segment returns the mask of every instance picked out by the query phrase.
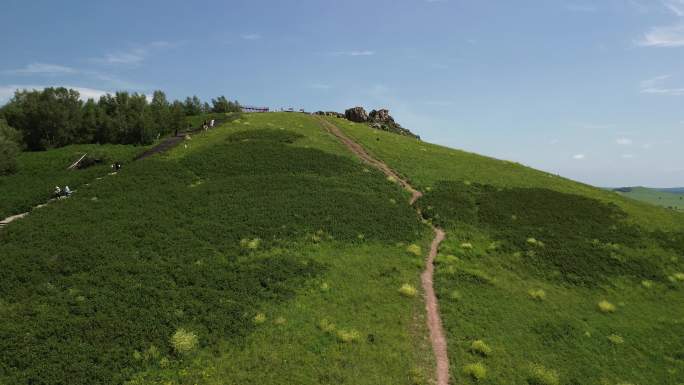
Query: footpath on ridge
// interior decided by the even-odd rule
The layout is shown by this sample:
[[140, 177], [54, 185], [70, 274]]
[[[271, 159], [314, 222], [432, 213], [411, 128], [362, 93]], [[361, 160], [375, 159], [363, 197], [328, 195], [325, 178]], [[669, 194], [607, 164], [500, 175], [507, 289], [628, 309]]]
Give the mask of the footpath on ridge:
[[[435, 234], [426, 260], [426, 267], [421, 276], [421, 282], [425, 297], [428, 329], [436, 363], [436, 385], [449, 385], [449, 363], [447, 353], [447, 346], [438, 307], [438, 302], [435, 294], [433, 282], [434, 268], [434, 261], [441, 243], [445, 237], [445, 231], [431, 224], [430, 225]], [[368, 154], [362, 146], [344, 134], [338, 127], [321, 117], [316, 117], [324, 129], [337, 139], [364, 162], [378, 169], [388, 176], [393, 178], [407, 191], [412, 195], [410, 203], [412, 205], [424, 194], [414, 188], [386, 164]], [[418, 209], [418, 214], [423, 217]]]

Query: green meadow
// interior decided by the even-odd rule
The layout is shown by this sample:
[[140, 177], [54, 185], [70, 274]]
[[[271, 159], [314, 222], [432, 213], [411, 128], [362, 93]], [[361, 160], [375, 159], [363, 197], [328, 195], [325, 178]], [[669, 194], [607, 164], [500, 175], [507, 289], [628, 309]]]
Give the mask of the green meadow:
[[684, 193], [678, 193], [643, 187], [632, 187], [625, 191], [615, 191], [616, 194], [655, 205], [664, 207], [679, 211], [684, 211]]
[[341, 119], [327, 118], [426, 193], [417, 203], [426, 218], [447, 231], [447, 239], [442, 245], [436, 263], [435, 283], [443, 322], [447, 334], [452, 382], [456, 384], [531, 384], [535, 385], [584, 384], [617, 385], [635, 384], [678, 385], [684, 382], [684, 215], [509, 162], [484, 157], [374, 130]]

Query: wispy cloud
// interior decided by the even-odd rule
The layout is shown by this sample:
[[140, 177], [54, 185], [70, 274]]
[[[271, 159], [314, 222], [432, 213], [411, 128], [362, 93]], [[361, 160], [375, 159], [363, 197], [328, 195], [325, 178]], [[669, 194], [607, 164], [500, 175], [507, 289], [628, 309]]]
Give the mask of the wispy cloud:
[[101, 96], [110, 92], [104, 90], [84, 87], [80, 87], [65, 85], [0, 85], [0, 102], [5, 102], [13, 96], [16, 90], [41, 90], [48, 87], [61, 87], [70, 88], [78, 91], [82, 100], [85, 100], [90, 98], [97, 99]]
[[262, 38], [263, 37], [259, 34], [257, 33], [244, 33], [246, 34], [241, 34], [240, 37], [245, 40], [258, 40]]
[[645, 80], [640, 83], [640, 92], [644, 94], [666, 95], [669, 96], [684, 96], [684, 88], [676, 88], [668, 87], [664, 84], [667, 80], [671, 78], [671, 75], [662, 75], [649, 79]]
[[572, 158], [576, 160], [583, 160], [587, 157], [585, 156], [587, 155], [579, 153], [581, 154], [574, 154]]
[[336, 56], [350, 56], [354, 57], [359, 56], [371, 56], [375, 55], [376, 52], [371, 50], [353, 50], [349, 51], [340, 51], [332, 52], [331, 55]]
[[623, 154], [620, 156], [624, 159], [631, 159], [635, 157], [633, 154]]
[[58, 75], [73, 74], [78, 72], [78, 71], [70, 67], [60, 65], [43, 63], [31, 63], [20, 69], [8, 70], [2, 72], [7, 74], [28, 75]]
[[95, 58], [93, 60], [94, 62], [112, 65], [124, 65], [135, 66], [140, 64], [147, 59], [150, 55], [156, 51], [173, 47], [176, 44], [165, 41], [156, 41], [142, 45], [141, 45], [125, 50], [114, 51], [105, 53], [103, 57]]
[[629, 138], [624, 137], [616, 139], [616, 143], [619, 145], [628, 146], [633, 144], [633, 140]]
[[670, 0], [672, 1], [667, 1], [663, 4], [667, 9], [679, 17], [684, 17], [684, 0]]
[[654, 27], [641, 38], [636, 41], [637, 45], [645, 47], [660, 47], [664, 48], [671, 47], [680, 47], [684, 46], [684, 24], [675, 24], [677, 25]]

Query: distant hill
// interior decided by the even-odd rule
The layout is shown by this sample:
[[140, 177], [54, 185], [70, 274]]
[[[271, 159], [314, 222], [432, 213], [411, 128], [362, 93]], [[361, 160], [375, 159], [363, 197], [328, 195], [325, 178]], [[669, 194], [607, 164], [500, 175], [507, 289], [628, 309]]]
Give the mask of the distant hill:
[[684, 188], [651, 188], [638, 186], [640, 187], [629, 187], [611, 188], [611, 190], [630, 198], [656, 205], [680, 211], [684, 211]]

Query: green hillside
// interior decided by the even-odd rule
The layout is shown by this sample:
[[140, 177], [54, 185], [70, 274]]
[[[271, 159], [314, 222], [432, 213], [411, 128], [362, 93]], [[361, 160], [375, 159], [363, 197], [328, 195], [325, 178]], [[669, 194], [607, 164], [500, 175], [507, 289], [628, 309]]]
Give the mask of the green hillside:
[[612, 189], [617, 193], [623, 196], [651, 204], [668, 208], [679, 211], [684, 211], [684, 193], [671, 192], [666, 189], [662, 190], [643, 187], [630, 187], [628, 188]]
[[448, 238], [440, 249], [435, 283], [448, 342], [453, 383], [516, 384], [681, 384], [684, 376], [684, 294], [682, 290], [684, 275], [684, 215], [628, 199], [616, 194], [507, 162], [484, 157], [374, 130], [341, 119], [327, 118], [426, 193], [418, 202], [426, 217], [446, 230]]
[[[72, 148], [22, 155], [22, 164], [35, 164], [46, 177], [32, 178], [28, 167], [15, 176], [0, 177], [0, 194], [20, 197], [26, 189], [39, 191], [29, 199], [15, 199], [1, 208], [8, 215], [35, 205], [56, 183], [79, 185], [72, 198], [53, 202], [0, 230], [0, 384], [431, 384], [435, 367], [426, 325], [420, 278], [433, 233], [425, 220], [445, 229], [448, 237], [439, 250], [434, 281], [448, 348], [452, 384], [625, 384], [682, 385], [684, 364], [684, 215], [512, 163], [438, 146], [331, 117], [325, 118], [426, 194], [416, 202], [424, 219], [408, 204], [409, 196], [393, 179], [361, 161], [322, 127], [318, 117], [291, 113], [249, 114], [191, 138], [169, 152], [127, 164], [119, 174], [103, 177], [105, 169], [62, 171], [61, 164], [83, 149]], [[134, 157], [139, 147], [107, 147], [116, 157]], [[31, 189], [18, 180], [31, 180]]]

